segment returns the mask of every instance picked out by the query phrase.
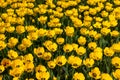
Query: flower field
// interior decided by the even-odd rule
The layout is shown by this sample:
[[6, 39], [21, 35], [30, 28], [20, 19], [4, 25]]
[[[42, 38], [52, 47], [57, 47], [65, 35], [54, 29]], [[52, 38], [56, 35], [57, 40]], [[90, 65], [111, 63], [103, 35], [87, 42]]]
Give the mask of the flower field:
[[0, 80], [120, 80], [120, 0], [0, 0]]

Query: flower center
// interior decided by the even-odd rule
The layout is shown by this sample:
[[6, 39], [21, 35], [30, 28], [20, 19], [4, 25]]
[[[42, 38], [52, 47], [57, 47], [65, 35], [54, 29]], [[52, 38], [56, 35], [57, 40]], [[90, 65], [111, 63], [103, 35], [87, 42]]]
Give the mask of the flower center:
[[94, 78], [95, 77], [98, 75], [95, 73], [92, 74]]

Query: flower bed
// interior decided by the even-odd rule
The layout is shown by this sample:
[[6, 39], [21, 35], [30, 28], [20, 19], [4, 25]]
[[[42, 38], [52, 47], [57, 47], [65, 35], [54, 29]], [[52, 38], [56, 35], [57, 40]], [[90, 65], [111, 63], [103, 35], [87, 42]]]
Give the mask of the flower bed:
[[120, 22], [120, 0], [0, 0], [0, 80], [99, 80], [120, 80]]

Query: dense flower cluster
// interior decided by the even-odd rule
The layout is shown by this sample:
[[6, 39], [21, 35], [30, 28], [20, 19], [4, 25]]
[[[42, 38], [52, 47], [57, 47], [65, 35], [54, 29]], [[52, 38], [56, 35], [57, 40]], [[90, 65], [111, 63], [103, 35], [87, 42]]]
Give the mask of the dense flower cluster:
[[99, 80], [120, 80], [120, 23], [119, 25], [120, 19], [120, 0], [0, 0], [0, 80]]

